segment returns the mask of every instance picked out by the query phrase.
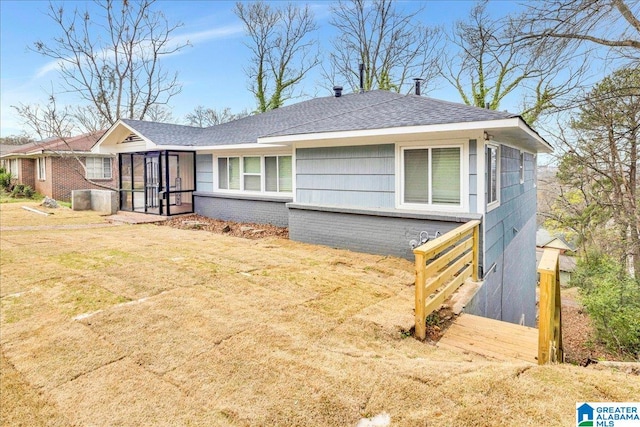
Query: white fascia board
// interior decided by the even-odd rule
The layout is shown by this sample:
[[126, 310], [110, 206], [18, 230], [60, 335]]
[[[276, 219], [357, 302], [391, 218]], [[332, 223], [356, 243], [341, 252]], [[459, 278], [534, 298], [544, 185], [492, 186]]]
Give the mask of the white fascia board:
[[413, 126], [390, 128], [347, 131], [328, 132], [267, 137], [262, 137], [258, 138], [258, 144], [291, 144], [294, 142], [298, 142], [329, 139], [354, 138], [361, 137], [402, 135], [438, 132], [444, 132], [474, 130], [483, 130], [489, 128], [519, 128], [519, 118], [510, 118], [506, 119], [487, 121], [464, 122], [419, 126]]
[[[182, 150], [186, 149], [193, 150], [200, 152], [215, 152], [219, 151], [240, 150], [249, 150], [254, 149], [263, 150], [266, 148], [271, 148], [275, 149], [280, 148], [287, 148], [288, 144], [273, 144], [251, 143], [245, 144], [234, 144], [224, 145], [202, 146], [182, 146]], [[160, 146], [160, 148], [165, 149], [165, 146]], [[178, 149], [176, 148], [168, 148], [171, 149]]]
[[553, 147], [547, 142], [536, 132], [522, 119], [518, 116], [518, 127], [532, 138], [536, 140], [541, 147], [540, 151], [548, 154], [554, 151]]
[[477, 131], [504, 129], [517, 129], [524, 133], [538, 144], [540, 152], [550, 153], [554, 150], [544, 139], [534, 131], [519, 117], [515, 117], [506, 119], [482, 121], [449, 123], [432, 125], [389, 128], [346, 131], [327, 132], [278, 136], [267, 136], [258, 138], [257, 142], [262, 145], [271, 144], [281, 144], [290, 145], [294, 143], [329, 140], [370, 137], [379, 136], [393, 136], [442, 132]]
[[140, 137], [145, 143], [145, 148], [148, 150], [153, 150], [158, 149], [156, 144], [133, 128], [119, 119], [94, 145], [91, 149], [91, 152], [95, 154], [112, 154], [109, 152], [100, 150], [101, 145], [105, 142], [116, 129], [121, 126], [128, 130], [129, 132], [134, 133]]

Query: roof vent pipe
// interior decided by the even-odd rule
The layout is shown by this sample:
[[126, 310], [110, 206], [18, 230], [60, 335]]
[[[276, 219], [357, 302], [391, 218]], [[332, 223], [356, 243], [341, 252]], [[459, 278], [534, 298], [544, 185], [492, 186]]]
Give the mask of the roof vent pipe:
[[420, 87], [422, 79], [418, 78], [414, 78], [415, 86], [415, 95], [421, 96], [421, 87]]
[[333, 87], [334, 93], [334, 95], [336, 98], [341, 97], [343, 88], [342, 86], [335, 86]]
[[364, 93], [364, 65], [365, 64], [361, 63], [359, 65], [359, 91], [360, 93]]

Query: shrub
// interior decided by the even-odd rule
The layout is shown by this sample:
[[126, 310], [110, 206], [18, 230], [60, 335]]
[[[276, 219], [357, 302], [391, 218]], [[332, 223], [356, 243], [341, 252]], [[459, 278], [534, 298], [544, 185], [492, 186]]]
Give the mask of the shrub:
[[27, 198], [31, 199], [35, 195], [35, 191], [28, 185], [20, 184], [16, 184], [11, 192], [11, 196], [15, 198]]
[[586, 258], [579, 261], [572, 283], [581, 287], [582, 302], [593, 322], [598, 339], [611, 349], [635, 358], [640, 358], [640, 282], [629, 275], [623, 266], [607, 255], [592, 253]]
[[12, 183], [12, 178], [13, 178], [10, 172], [6, 171], [6, 169], [2, 168], [0, 168], [0, 189], [1, 189], [7, 192], [10, 192]]

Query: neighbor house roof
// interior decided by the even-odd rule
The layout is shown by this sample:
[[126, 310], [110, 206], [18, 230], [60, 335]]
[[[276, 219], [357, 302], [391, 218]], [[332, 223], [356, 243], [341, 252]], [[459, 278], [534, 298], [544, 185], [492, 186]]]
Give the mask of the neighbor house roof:
[[562, 236], [558, 235], [551, 234], [546, 228], [541, 228], [536, 231], [536, 246], [542, 248], [547, 247], [559, 249], [564, 250], [575, 251], [576, 247], [572, 244], [566, 241]]
[[266, 139], [302, 135], [371, 130], [379, 130], [416, 127], [458, 123], [509, 121], [511, 128], [517, 120], [545, 150], [551, 150], [550, 146], [540, 137], [518, 116], [508, 112], [491, 110], [414, 95], [403, 95], [387, 91], [375, 90], [368, 92], [316, 98], [207, 128], [198, 128], [189, 126], [157, 123], [126, 119], [119, 120], [140, 136], [159, 146], [193, 146], [198, 147], [243, 144], [254, 144]]
[[51, 153], [66, 153], [77, 152], [88, 153], [105, 131], [89, 133], [67, 138], [51, 138], [18, 146], [2, 154], [2, 157], [25, 157]]

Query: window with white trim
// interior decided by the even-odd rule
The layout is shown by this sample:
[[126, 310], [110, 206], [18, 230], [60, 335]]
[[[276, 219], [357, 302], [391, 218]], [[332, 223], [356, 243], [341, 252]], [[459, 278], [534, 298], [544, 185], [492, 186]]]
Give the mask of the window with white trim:
[[235, 190], [240, 190], [240, 157], [218, 157], [218, 189]]
[[10, 159], [9, 162], [9, 171], [11, 175], [12, 178], [15, 179], [19, 178], [19, 159]]
[[462, 151], [461, 147], [430, 147], [426, 148], [403, 148], [403, 161], [402, 170], [403, 175], [402, 194], [402, 204], [410, 204], [454, 206], [461, 206], [462, 195], [461, 190]]
[[292, 192], [292, 156], [265, 156], [265, 191], [270, 192]]
[[46, 158], [42, 157], [40, 157], [36, 159], [37, 169], [37, 179], [42, 181], [46, 180]]
[[246, 191], [261, 191], [261, 158], [257, 156], [252, 156], [250, 157], [243, 157], [243, 189]]
[[519, 162], [520, 182], [520, 184], [523, 184], [525, 180], [525, 153], [522, 151], [520, 151]]
[[494, 145], [485, 145], [485, 154], [487, 177], [486, 181], [487, 189], [487, 206], [492, 207], [499, 204], [499, 177], [500, 173], [499, 166], [499, 147]]
[[245, 156], [241, 157], [218, 157], [218, 189], [223, 190], [239, 190], [253, 192], [281, 192], [288, 193], [292, 192], [292, 156]]
[[112, 159], [108, 157], [100, 158], [102, 157], [88, 157], [85, 164], [86, 168], [86, 178], [91, 179], [112, 179]]

